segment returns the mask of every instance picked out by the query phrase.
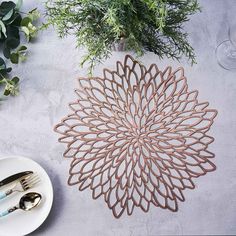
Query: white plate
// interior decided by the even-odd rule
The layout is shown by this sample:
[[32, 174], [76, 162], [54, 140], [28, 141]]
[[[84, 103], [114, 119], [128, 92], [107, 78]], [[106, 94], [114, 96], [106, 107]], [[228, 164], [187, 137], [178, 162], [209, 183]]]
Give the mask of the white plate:
[[[25, 192], [21, 193], [14, 193], [8, 197], [0, 201], [0, 211], [3, 211], [14, 205], [18, 203], [20, 199], [25, 193], [30, 192], [39, 192], [42, 196], [42, 200], [41, 204], [37, 207], [28, 212], [26, 212], [19, 210], [5, 217], [0, 217], [0, 236], [19, 236], [26, 235], [32, 232], [38, 228], [46, 219], [51, 209], [53, 200], [53, 190], [51, 182], [49, 177], [43, 168], [38, 164], [32, 160], [24, 157], [18, 156], [10, 156], [6, 157], [0, 158], [0, 180], [1, 180], [10, 175], [14, 174], [18, 172], [26, 171], [30, 170], [36, 173], [40, 176], [41, 181], [38, 185], [31, 189]], [[13, 186], [8, 184], [8, 186], [0, 188], [0, 191], [6, 190], [7, 188]]]

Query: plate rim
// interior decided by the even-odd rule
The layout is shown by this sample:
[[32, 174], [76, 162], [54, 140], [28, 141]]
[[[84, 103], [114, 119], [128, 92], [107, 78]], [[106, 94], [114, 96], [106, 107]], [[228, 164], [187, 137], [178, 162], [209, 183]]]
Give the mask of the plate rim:
[[52, 209], [53, 204], [54, 200], [54, 191], [53, 187], [52, 182], [48, 174], [44, 168], [36, 161], [28, 157], [19, 155], [0, 155], [0, 161], [6, 159], [12, 159], [16, 158], [27, 161], [32, 162], [37, 165], [44, 171], [47, 176], [49, 180], [49, 184], [51, 191], [51, 200], [50, 204], [48, 208], [48, 212], [46, 213], [44, 218], [37, 227], [32, 230], [30, 230], [24, 233], [24, 235], [28, 235], [38, 229], [45, 221], [48, 217]]

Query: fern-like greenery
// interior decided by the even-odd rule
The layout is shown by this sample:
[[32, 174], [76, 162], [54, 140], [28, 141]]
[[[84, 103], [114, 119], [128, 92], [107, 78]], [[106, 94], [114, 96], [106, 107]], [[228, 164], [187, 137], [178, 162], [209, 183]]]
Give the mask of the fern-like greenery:
[[161, 58], [165, 56], [179, 60], [183, 54], [193, 63], [195, 63], [195, 56], [192, 48], [187, 39], [187, 34], [183, 28], [183, 23], [189, 20], [189, 16], [199, 11], [199, 6], [197, 0], [48, 0], [46, 4], [48, 25], [52, 24], [58, 29], [59, 36], [63, 37], [68, 34], [74, 34], [77, 39], [77, 46], [85, 46], [88, 51], [81, 64], [87, 61], [90, 61], [90, 69], [92, 69], [96, 63], [109, 56], [115, 43], [117, 43], [121, 40], [125, 40], [126, 49], [135, 51], [138, 55], [142, 55], [146, 51], [154, 52]]

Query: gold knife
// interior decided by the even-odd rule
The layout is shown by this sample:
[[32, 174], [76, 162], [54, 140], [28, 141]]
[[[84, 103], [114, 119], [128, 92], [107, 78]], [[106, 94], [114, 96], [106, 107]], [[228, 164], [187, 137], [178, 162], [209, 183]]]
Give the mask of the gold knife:
[[25, 172], [20, 172], [12, 175], [0, 181], [0, 187], [1, 187], [8, 184], [13, 182], [17, 180], [22, 178], [31, 174], [33, 174], [33, 171], [23, 171]]

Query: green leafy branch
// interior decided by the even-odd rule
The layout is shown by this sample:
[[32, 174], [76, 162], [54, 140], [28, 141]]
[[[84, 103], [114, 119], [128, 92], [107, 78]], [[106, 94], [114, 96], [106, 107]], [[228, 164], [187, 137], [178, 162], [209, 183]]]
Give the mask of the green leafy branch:
[[[18, 86], [19, 82], [19, 78], [15, 76], [12, 78], [10, 77], [11, 67], [7, 67], [8, 62], [13, 64], [17, 64], [26, 60], [27, 47], [23, 45], [20, 45], [21, 41], [21, 36], [20, 32], [24, 33], [26, 41], [28, 42], [37, 36], [38, 29], [34, 23], [40, 16], [39, 12], [35, 9], [31, 10], [30, 12], [26, 13], [21, 12], [20, 9], [22, 5], [22, 0], [15, 1], [17, 2], [10, 1], [5, 1], [1, 2], [0, 7], [0, 43], [2, 50], [3, 57], [0, 57], [0, 86], [3, 87], [3, 93], [5, 96], [12, 95], [17, 95], [19, 90]], [[27, 16], [22, 17], [23, 14]]]
[[112, 51], [115, 43], [119, 43], [121, 40], [125, 40], [126, 49], [135, 51], [138, 56], [148, 51], [153, 52], [161, 58], [166, 57], [179, 60], [182, 56], [186, 56], [192, 64], [196, 62], [194, 52], [192, 47], [188, 41], [188, 35], [183, 28], [183, 24], [189, 20], [190, 16], [200, 10], [197, 0], [103, 0], [95, 0], [91, 1], [85, 0], [47, 0], [46, 4], [47, 14], [47, 22], [46, 26], [52, 25], [56, 27], [60, 37], [63, 37], [69, 34], [75, 35], [77, 40], [77, 47], [83, 46], [87, 48], [87, 53], [81, 63], [90, 62], [90, 73], [95, 64], [108, 57]]

